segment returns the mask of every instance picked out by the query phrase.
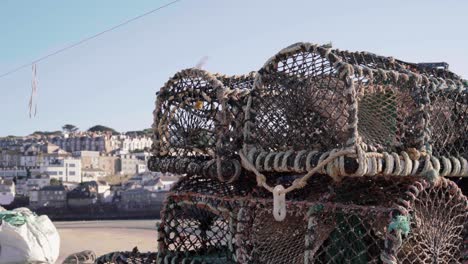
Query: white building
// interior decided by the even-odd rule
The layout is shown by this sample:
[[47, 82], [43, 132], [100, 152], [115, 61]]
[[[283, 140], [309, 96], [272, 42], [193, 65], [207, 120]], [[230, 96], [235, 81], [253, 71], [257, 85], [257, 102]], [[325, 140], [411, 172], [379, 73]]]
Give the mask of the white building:
[[159, 177], [159, 183], [162, 185], [162, 189], [161, 187], [160, 191], [169, 191], [174, 184], [177, 183], [180, 178], [176, 176], [163, 176]]
[[146, 178], [143, 180], [145, 174], [141, 174], [140, 176], [142, 179], [140, 183], [143, 188], [149, 191], [154, 192], [165, 191], [169, 191], [174, 184], [180, 179], [178, 176], [160, 174], [157, 176], [150, 179]]
[[147, 167], [146, 163], [140, 163], [138, 164], [137, 165], [137, 171], [135, 172], [139, 173], [143, 173], [147, 171]]
[[97, 168], [82, 168], [82, 175], [83, 181], [97, 181], [101, 178], [105, 177], [107, 175], [106, 172], [101, 169]]
[[11, 180], [5, 180], [1, 179], [0, 182], [0, 205], [7, 205], [12, 203], [15, 197], [15, 183]]
[[[138, 171], [141, 170], [146, 171], [146, 166], [145, 162], [137, 158], [136, 156], [132, 155], [121, 155], [120, 160], [120, 165], [121, 163], [120, 169], [120, 173], [126, 175], [132, 175], [137, 173], [141, 173], [143, 171]], [[140, 165], [145, 165], [143, 166]]]
[[10, 167], [8, 168], [0, 168], [0, 177], [7, 178], [22, 177], [26, 177], [28, 174], [28, 170], [30, 174], [31, 175], [35, 175], [40, 174], [40, 168], [38, 167], [32, 167], [28, 168], [24, 167]]
[[150, 149], [152, 145], [152, 139], [149, 137], [139, 137], [121, 136], [122, 144], [122, 150], [130, 152], [136, 151], [137, 150]]
[[53, 178], [61, 181], [72, 182], [81, 182], [82, 178], [81, 163], [81, 159], [69, 158], [64, 158], [62, 159], [58, 159], [52, 160], [47, 164], [40, 167], [41, 172], [45, 172], [50, 175], [51, 179]]
[[97, 185], [98, 185], [97, 189], [100, 201], [106, 203], [110, 203], [112, 202], [113, 194], [111, 190], [110, 186], [107, 182], [103, 181], [97, 181]]

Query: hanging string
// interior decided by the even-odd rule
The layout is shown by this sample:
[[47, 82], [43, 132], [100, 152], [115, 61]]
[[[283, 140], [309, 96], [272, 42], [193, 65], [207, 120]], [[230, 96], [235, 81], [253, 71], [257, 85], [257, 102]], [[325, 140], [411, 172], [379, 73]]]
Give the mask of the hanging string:
[[[36, 63], [32, 64], [32, 70], [31, 93], [29, 103], [29, 116], [31, 119], [33, 115], [36, 116], [37, 112], [37, 99], [34, 98], [37, 97], [37, 85], [38, 83], [37, 78], [37, 74]], [[33, 109], [33, 105], [34, 107], [34, 112]]]

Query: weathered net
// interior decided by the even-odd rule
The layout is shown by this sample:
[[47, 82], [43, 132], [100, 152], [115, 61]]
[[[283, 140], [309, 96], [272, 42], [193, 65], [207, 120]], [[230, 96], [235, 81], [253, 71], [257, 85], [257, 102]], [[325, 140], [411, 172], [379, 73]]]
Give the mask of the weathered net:
[[[401, 246], [397, 253], [397, 258], [403, 263], [460, 263], [468, 260], [468, 243], [468, 211], [466, 199], [453, 185], [451, 182], [444, 181], [437, 186], [420, 190], [418, 195], [412, 202], [414, 207], [410, 212], [412, 230], [405, 241]], [[449, 187], [449, 193], [445, 188]]]

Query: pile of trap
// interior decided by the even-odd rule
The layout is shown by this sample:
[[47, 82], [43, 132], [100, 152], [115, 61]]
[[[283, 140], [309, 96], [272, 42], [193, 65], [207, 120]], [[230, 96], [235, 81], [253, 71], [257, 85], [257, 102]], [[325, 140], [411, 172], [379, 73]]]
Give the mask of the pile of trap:
[[159, 247], [157, 261], [163, 263], [462, 263], [468, 259], [468, 202], [461, 190], [450, 178], [468, 177], [468, 85], [464, 80], [439, 65], [409, 63], [368, 53], [342, 51], [306, 43], [298, 43], [281, 51], [266, 62], [258, 72], [243, 76], [227, 76], [209, 73], [199, 69], [187, 69], [178, 73], [158, 92], [154, 117], [154, 146], [149, 168], [154, 171], [170, 172], [187, 175], [172, 189], [165, 203], [159, 228]]

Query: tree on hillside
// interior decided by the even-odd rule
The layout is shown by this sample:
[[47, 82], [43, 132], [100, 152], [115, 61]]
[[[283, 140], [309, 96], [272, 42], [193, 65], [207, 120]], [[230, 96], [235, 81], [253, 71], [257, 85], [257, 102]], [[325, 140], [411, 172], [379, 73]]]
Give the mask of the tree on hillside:
[[67, 124], [62, 127], [62, 128], [64, 132], [73, 133], [77, 131], [78, 131], [78, 127], [75, 126], [71, 124]]
[[153, 129], [151, 128], [146, 128], [148, 129], [144, 129], [143, 132], [145, 135], [150, 136], [153, 134]]
[[35, 132], [30, 135], [32, 136], [59, 136], [63, 133], [60, 131], [35, 131]]
[[88, 129], [88, 132], [111, 132], [113, 134], [118, 134], [118, 132], [112, 128], [107, 127], [102, 125], [96, 125]]
[[146, 129], [134, 131], [129, 131], [125, 132], [125, 135], [130, 136], [151, 136], [153, 134], [153, 130], [152, 128], [148, 128]]

